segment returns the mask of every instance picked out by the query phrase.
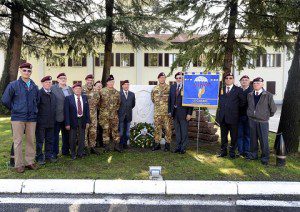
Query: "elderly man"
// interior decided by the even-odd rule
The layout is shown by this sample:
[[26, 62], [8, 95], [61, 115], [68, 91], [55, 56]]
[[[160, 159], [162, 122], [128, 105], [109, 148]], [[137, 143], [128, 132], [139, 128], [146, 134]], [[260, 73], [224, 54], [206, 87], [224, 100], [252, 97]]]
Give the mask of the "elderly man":
[[74, 95], [71, 87], [66, 85], [67, 81], [67, 77], [65, 73], [59, 73], [57, 77], [58, 84], [52, 86], [51, 89], [56, 98], [56, 120], [54, 128], [53, 150], [53, 155], [56, 159], [59, 153], [59, 135], [61, 131], [62, 137], [62, 155], [69, 155], [70, 153], [69, 136], [69, 132], [65, 129], [64, 110], [64, 106], [65, 98], [70, 95]]
[[68, 96], [66, 97], [64, 106], [65, 116], [65, 124], [66, 130], [70, 131], [70, 141], [69, 139], [70, 145], [72, 161], [76, 159], [76, 145], [78, 145], [77, 152], [77, 157], [82, 159], [84, 152], [85, 129], [89, 127], [90, 119], [90, 114], [88, 100], [86, 95], [82, 95], [82, 86], [79, 82], [73, 85], [73, 89], [74, 95]]
[[258, 159], [258, 140], [259, 140], [261, 151], [261, 163], [264, 165], [268, 165], [270, 155], [268, 138], [269, 128], [269, 118], [273, 116], [276, 112], [277, 108], [274, 102], [273, 95], [267, 91], [263, 89], [264, 83], [263, 85], [264, 80], [260, 77], [253, 79], [253, 85], [254, 91], [248, 94], [247, 98], [248, 100], [248, 105], [247, 114], [249, 118], [250, 132], [250, 152], [246, 158], [253, 160]]
[[[24, 63], [19, 66], [19, 71], [20, 75], [19, 79], [12, 82], [8, 85], [3, 94], [2, 98], [2, 102], [4, 106], [11, 110], [11, 122], [12, 126], [14, 147], [15, 159], [15, 168], [16, 172], [21, 173], [25, 172], [25, 167], [33, 170], [37, 169], [37, 165], [35, 163], [35, 153], [34, 142], [38, 108], [37, 110], [38, 94], [38, 88], [36, 84], [30, 79], [32, 72], [32, 65], [29, 63]], [[23, 161], [22, 142], [22, 138], [25, 130], [26, 143], [25, 156], [25, 164]]]
[[[55, 117], [56, 103], [56, 99], [55, 95], [51, 92], [52, 80], [52, 76], [47, 76], [41, 79], [42, 87], [38, 93], [38, 113], [37, 117], [36, 138], [36, 160], [39, 165], [43, 165], [47, 162], [54, 162], [58, 161], [53, 157], [53, 141], [54, 131]], [[43, 145], [44, 147], [44, 154], [43, 151]]]

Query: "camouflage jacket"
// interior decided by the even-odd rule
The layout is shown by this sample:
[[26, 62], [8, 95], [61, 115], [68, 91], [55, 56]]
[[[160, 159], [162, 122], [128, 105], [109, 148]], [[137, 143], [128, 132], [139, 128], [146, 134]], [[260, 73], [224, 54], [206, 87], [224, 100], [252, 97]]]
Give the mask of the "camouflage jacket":
[[109, 90], [109, 89], [105, 87], [106, 88], [101, 89], [100, 94], [100, 113], [102, 117], [105, 116], [105, 117], [114, 116], [118, 116], [117, 112], [118, 112], [120, 105], [120, 92], [115, 89]]
[[100, 99], [100, 95], [99, 91], [97, 91], [93, 86], [91, 89], [86, 86], [88, 85], [84, 85], [82, 88], [82, 92], [87, 96], [90, 110], [95, 109], [97, 109], [99, 106]]
[[170, 91], [170, 86], [167, 84], [163, 84], [165, 85], [158, 85], [154, 87], [151, 93], [151, 97], [152, 101], [154, 104], [154, 115], [168, 115], [168, 99]]

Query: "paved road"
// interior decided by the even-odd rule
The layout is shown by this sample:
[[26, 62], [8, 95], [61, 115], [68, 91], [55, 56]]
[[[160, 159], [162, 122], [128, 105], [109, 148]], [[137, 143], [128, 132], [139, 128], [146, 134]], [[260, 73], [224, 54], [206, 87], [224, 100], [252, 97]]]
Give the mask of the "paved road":
[[0, 211], [11, 211], [15, 212], [22, 211], [70, 211], [75, 212], [84, 211], [108, 211], [112, 212], [116, 211], [120, 212], [127, 211], [140, 212], [155, 211], [159, 212], [166, 211], [174, 212], [185, 211], [218, 211], [222, 212], [231, 211], [265, 211], [290, 211], [292, 212], [300, 210], [300, 196], [284, 197], [251, 197], [221, 196], [167, 196], [163, 195], [149, 196], [142, 196], [120, 195], [116, 196], [86, 195], [0, 195]]
[[[270, 118], [269, 124], [269, 128], [271, 132], [277, 132], [277, 131], [279, 124], [280, 117], [281, 113], [282, 105], [277, 105], [277, 111], [274, 116]], [[214, 109], [209, 109], [210, 114], [215, 116], [216, 114], [216, 110]]]

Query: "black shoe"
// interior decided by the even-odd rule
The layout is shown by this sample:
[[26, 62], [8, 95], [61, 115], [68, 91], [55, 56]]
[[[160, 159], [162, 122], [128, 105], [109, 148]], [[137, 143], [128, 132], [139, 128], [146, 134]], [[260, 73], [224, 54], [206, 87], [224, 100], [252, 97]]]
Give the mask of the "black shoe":
[[233, 159], [237, 158], [236, 157], [236, 155], [234, 154], [230, 154], [230, 158]]
[[40, 165], [45, 165], [47, 163], [43, 160], [40, 160], [36, 162]]
[[85, 146], [83, 153], [83, 155], [87, 156], [91, 154], [91, 152], [90, 148], [86, 147]]
[[91, 148], [90, 150], [91, 154], [93, 154], [100, 155], [100, 151], [99, 153], [95, 148]]
[[52, 163], [56, 163], [57, 161], [57, 159], [55, 158], [48, 158], [44, 160], [47, 162]]
[[124, 152], [123, 151], [120, 147], [120, 145], [119, 144], [115, 144], [114, 149], [114, 151], [116, 151], [120, 153]]
[[267, 166], [268, 166], [268, 162], [264, 161], [261, 161], [262, 165]]
[[105, 144], [104, 147], [104, 153], [106, 153], [110, 152], [110, 148], [109, 144]]
[[161, 148], [160, 143], [155, 144], [157, 143], [155, 143], [153, 146], [152, 151], [160, 150]]
[[181, 151], [181, 149], [180, 148], [176, 148], [173, 152], [174, 153], [180, 153]]
[[127, 144], [123, 144], [123, 149], [128, 149], [128, 145]]
[[71, 160], [75, 160], [76, 158], [76, 156], [74, 155], [70, 157], [73, 159]]
[[222, 152], [218, 154], [217, 157], [226, 157], [227, 155], [227, 153], [226, 152]]
[[186, 149], [185, 151], [184, 149], [180, 151], [180, 154], [185, 154], [186, 153]]
[[170, 143], [165, 143], [164, 151], [166, 151], [164, 152], [170, 151]]

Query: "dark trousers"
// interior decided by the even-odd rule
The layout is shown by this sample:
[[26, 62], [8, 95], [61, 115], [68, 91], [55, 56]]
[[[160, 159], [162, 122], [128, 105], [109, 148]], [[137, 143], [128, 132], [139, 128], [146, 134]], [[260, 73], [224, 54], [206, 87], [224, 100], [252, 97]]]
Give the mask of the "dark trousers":
[[220, 126], [221, 130], [221, 152], [223, 153], [227, 153], [228, 141], [228, 133], [230, 133], [231, 141], [230, 147], [229, 150], [230, 155], [235, 155], [235, 151], [237, 143], [238, 131], [238, 125], [236, 124], [228, 124], [224, 121], [223, 120]]
[[179, 119], [178, 115], [177, 114], [175, 110], [175, 115], [173, 121], [175, 130], [176, 140], [176, 145], [177, 145], [176, 149], [181, 150], [186, 150], [186, 148], [189, 142], [188, 137], [188, 121], [185, 119]]
[[53, 151], [53, 155], [56, 159], [59, 152], [59, 134], [61, 130], [62, 138], [62, 154], [65, 155], [69, 154], [70, 153], [69, 136], [69, 130], [68, 132], [65, 128], [65, 122], [55, 122], [54, 131]]
[[70, 141], [71, 157], [76, 156], [76, 143], [78, 146], [77, 151], [77, 155], [80, 157], [82, 157], [84, 149], [85, 143], [85, 129], [82, 125], [82, 121], [81, 118], [78, 118], [78, 127], [76, 128], [71, 128], [70, 131]]
[[245, 155], [247, 156], [250, 150], [250, 132], [249, 121], [247, 116], [241, 116], [239, 120], [238, 133], [238, 151], [240, 155]]
[[263, 162], [267, 162], [269, 161], [270, 153], [268, 139], [269, 127], [269, 123], [267, 122], [259, 122], [249, 119], [250, 131], [250, 152], [248, 157], [251, 159], [257, 159], [258, 157], [258, 139], [259, 141], [259, 142], [261, 150], [261, 161]]
[[[52, 153], [53, 145], [54, 128], [46, 128], [37, 126], [36, 131], [36, 161], [44, 161], [45, 159], [49, 159], [53, 157]], [[46, 153], [43, 153], [43, 144], [44, 146], [44, 152]]]
[[119, 128], [120, 140], [120, 144], [127, 144], [127, 142], [130, 136], [130, 123], [132, 122], [128, 122], [126, 117], [124, 120], [125, 121], [120, 121], [119, 124]]
[[97, 147], [103, 147], [103, 131], [102, 127], [98, 124], [97, 125], [97, 136], [96, 140], [97, 144], [96, 142]]

